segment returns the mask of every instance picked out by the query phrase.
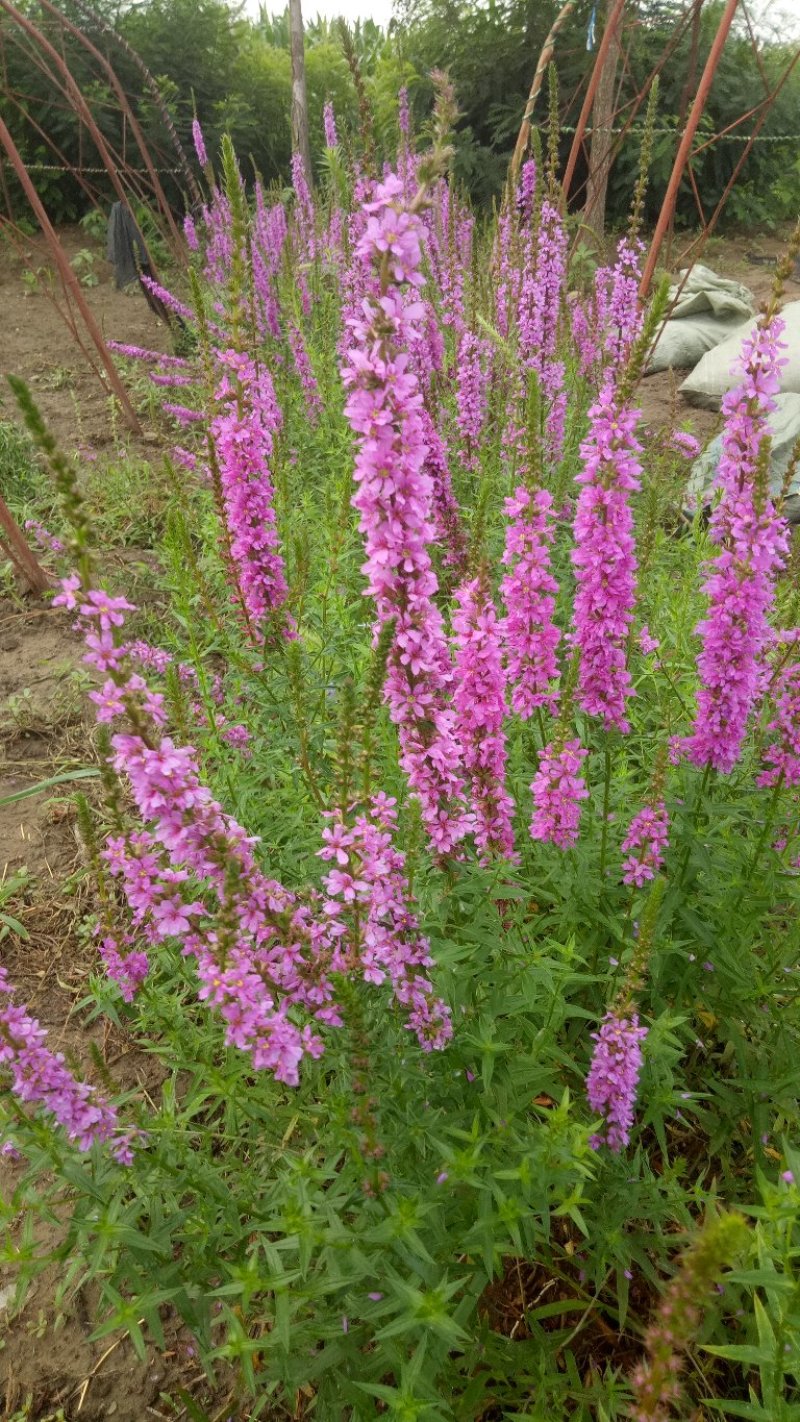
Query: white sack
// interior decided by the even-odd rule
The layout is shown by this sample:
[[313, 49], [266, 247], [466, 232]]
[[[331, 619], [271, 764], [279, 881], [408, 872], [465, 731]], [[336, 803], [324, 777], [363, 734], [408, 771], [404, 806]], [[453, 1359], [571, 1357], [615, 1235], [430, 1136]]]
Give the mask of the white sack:
[[[739, 358], [744, 337], [755, 329], [756, 323], [754, 319], [704, 356], [679, 389], [690, 404], [717, 410], [724, 394], [741, 383], [742, 370]], [[785, 328], [782, 338], [787, 348], [781, 353], [788, 361], [780, 369], [780, 390], [785, 393], [800, 393], [800, 300], [785, 305], [781, 313]]]

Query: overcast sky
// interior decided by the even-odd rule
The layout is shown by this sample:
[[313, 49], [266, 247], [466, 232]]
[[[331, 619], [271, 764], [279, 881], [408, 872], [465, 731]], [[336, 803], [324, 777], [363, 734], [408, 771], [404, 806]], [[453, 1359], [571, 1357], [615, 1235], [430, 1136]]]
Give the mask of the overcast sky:
[[[385, 27], [392, 15], [392, 0], [302, 0], [303, 15], [306, 21], [313, 19], [318, 14], [331, 19], [341, 14], [350, 21], [360, 18], [370, 18]], [[800, 39], [800, 0], [750, 0], [749, 9], [754, 18], [774, 24], [785, 38], [796, 34]], [[265, 0], [265, 8], [271, 13], [282, 13], [285, 7], [279, 0]], [[247, 0], [247, 10], [254, 15], [258, 10], [258, 0]]]

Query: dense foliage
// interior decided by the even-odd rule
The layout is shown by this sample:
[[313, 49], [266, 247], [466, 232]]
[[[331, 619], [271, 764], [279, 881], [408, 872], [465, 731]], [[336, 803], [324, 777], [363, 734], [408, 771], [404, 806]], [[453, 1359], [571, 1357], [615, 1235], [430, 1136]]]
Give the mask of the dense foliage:
[[[717, 1415], [786, 1422], [800, 1414], [797, 900], [799, 729], [796, 552], [766, 490], [767, 420], [782, 350], [776, 296], [744, 353], [741, 386], [731, 394], [711, 522], [679, 518], [689, 435], [642, 428], [634, 391], [657, 317], [636, 300], [642, 248], [633, 228], [587, 290], [573, 290], [553, 175], [528, 164], [496, 223], [482, 227], [443, 177], [450, 96], [442, 89], [432, 152], [413, 154], [403, 100], [397, 168], [378, 181], [348, 167], [327, 111], [328, 180], [314, 199], [297, 161], [290, 204], [247, 199], [229, 146], [202, 225], [190, 226], [192, 305], [163, 293], [184, 322], [183, 357], [124, 351], [149, 369], [177, 435], [158, 543], [166, 602], [137, 613], [126, 586], [104, 589], [91, 516], [72, 465], [53, 449], [23, 388], [17, 391], [62, 495], [60, 523], [37, 534], [64, 575], [57, 602], [73, 612], [91, 673], [105, 796], [78, 809], [94, 883], [96, 970], [83, 1008], [143, 1043], [153, 1062], [145, 1090], [120, 1093], [108, 1068], [94, 1088], [72, 1073], [0, 971], [0, 1061], [13, 1086], [4, 1104], [7, 1149], [22, 1155], [7, 1220], [24, 1204], [59, 1212], [70, 1282], [100, 1282], [103, 1335], [119, 1327], [160, 1339], [165, 1308], [187, 1321], [205, 1365], [228, 1359], [241, 1370], [243, 1416], [606, 1419]], [[28, 1272], [36, 1250], [28, 1236], [5, 1252]]]
[[[449, 70], [462, 112], [456, 135], [455, 175], [478, 203], [487, 204], [500, 193], [535, 66], [550, 25], [560, 7], [556, 0], [509, 0], [486, 7], [477, 0], [408, 0], [385, 35], [369, 20], [359, 23], [350, 40], [368, 105], [370, 135], [383, 155], [390, 156], [398, 88], [406, 83], [420, 121], [430, 105], [432, 68]], [[200, 116], [211, 154], [217, 154], [223, 133], [230, 134], [247, 176], [257, 172], [267, 184], [289, 182], [290, 66], [286, 17], [249, 19], [220, 0], [150, 0], [134, 7], [103, 0], [94, 7], [133, 46], [154, 76], [181, 139], [188, 148], [193, 114]], [[706, 3], [695, 34], [687, 7], [674, 0], [641, 0], [629, 8], [617, 103], [624, 121], [656, 65], [662, 70], [659, 131], [652, 155], [650, 211], [657, 214], [687, 109], [719, 21], [720, 3]], [[98, 166], [90, 136], [45, 72], [30, 42], [4, 13], [0, 18], [4, 81], [0, 110], [32, 164], [37, 185], [53, 216], [64, 220], [86, 209], [87, 195], [76, 180], [47, 170], [53, 165]], [[717, 205], [759, 114], [759, 106], [791, 59], [792, 45], [780, 34], [761, 34], [761, 55], [755, 56], [743, 21], [728, 40], [703, 118], [701, 133], [712, 135], [753, 114], [694, 160], [694, 177], [707, 214]], [[769, 226], [795, 215], [800, 191], [797, 120], [800, 104], [800, 71], [793, 72], [771, 108], [728, 208], [728, 217]], [[335, 104], [344, 143], [362, 147], [358, 98], [337, 25], [313, 18], [307, 26], [307, 73], [315, 165], [323, 160], [321, 110], [328, 99]], [[113, 63], [163, 167], [165, 183], [178, 205], [186, 196], [163, 119], [131, 61], [81, 3], [65, 0], [63, 11]], [[107, 138], [136, 167], [140, 164], [109, 83], [82, 47], [31, 0], [23, 8], [64, 53]], [[558, 39], [556, 57], [564, 101], [561, 124], [574, 125], [593, 55], [586, 50], [592, 0], [580, 0]], [[610, 218], [624, 220], [638, 145], [624, 142], [611, 171]], [[697, 209], [688, 180], [679, 198], [678, 218], [696, 222]], [[14, 183], [8, 179], [12, 205], [19, 213], [24, 205]], [[108, 196], [103, 175], [91, 174], [88, 184]], [[581, 192], [585, 173], [578, 168], [575, 191]], [[545, 121], [545, 106], [540, 99], [539, 122]]]

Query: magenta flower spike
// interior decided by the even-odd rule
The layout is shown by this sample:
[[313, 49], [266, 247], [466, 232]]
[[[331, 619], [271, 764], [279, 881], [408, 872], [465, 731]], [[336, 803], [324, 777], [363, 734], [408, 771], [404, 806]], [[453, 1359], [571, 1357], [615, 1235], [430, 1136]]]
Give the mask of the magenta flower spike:
[[708, 564], [703, 587], [708, 600], [708, 611], [696, 630], [703, 642], [697, 661], [700, 683], [693, 731], [683, 744], [690, 760], [697, 766], [710, 766], [722, 773], [729, 773], [739, 760], [750, 716], [760, 691], [762, 659], [771, 637], [769, 614], [774, 597], [775, 579], [785, 560], [788, 544], [786, 520], [778, 514], [768, 493], [757, 488], [761, 450], [768, 433], [766, 417], [774, 408], [779, 379], [782, 322], [775, 316], [746, 339], [743, 349], [744, 383], [723, 398], [725, 421], [717, 483], [723, 494], [711, 517], [711, 537], [721, 550]]
[[41, 1106], [52, 1115], [78, 1149], [86, 1152], [95, 1142], [108, 1143], [115, 1158], [122, 1164], [131, 1164], [133, 1134], [122, 1129], [115, 1109], [89, 1084], [76, 1080], [65, 1064], [63, 1054], [54, 1054], [44, 1044], [48, 1035], [39, 1022], [13, 1000], [13, 991], [6, 969], [0, 965], [0, 1064], [11, 1076], [10, 1089], [22, 1103]]
[[581, 651], [577, 703], [589, 714], [601, 717], [607, 729], [630, 730], [625, 703], [634, 693], [627, 661], [627, 640], [635, 609], [637, 564], [634, 539], [634, 521], [628, 495], [639, 489], [641, 469], [637, 456], [642, 451], [634, 433], [639, 412], [621, 406], [613, 383], [609, 378], [589, 413], [590, 429], [581, 447], [582, 469], [576, 478], [581, 487], [574, 524], [575, 546], [571, 556], [576, 570], [576, 591], [573, 608], [574, 644]]
[[401, 762], [419, 802], [425, 826], [437, 854], [449, 854], [466, 832], [468, 822], [463, 801], [464, 781], [451, 698], [453, 670], [441, 613], [435, 601], [438, 585], [429, 550], [432, 539], [432, 481], [426, 470], [427, 451], [422, 400], [408, 352], [425, 309], [414, 293], [424, 280], [420, 270], [422, 225], [417, 215], [403, 209], [403, 184], [390, 173], [365, 208], [366, 223], [356, 251], [367, 269], [379, 273], [382, 292], [362, 300], [361, 314], [350, 322], [353, 344], [342, 378], [350, 391], [345, 412], [357, 437], [355, 505], [368, 554], [363, 569], [377, 610], [376, 633], [387, 621], [395, 624], [384, 693], [400, 737]]
[[505, 648], [512, 709], [523, 719], [529, 719], [536, 707], [554, 705], [553, 681], [558, 675], [557, 649], [561, 634], [553, 619], [558, 586], [550, 570], [550, 549], [554, 536], [553, 503], [551, 494], [543, 489], [532, 494], [522, 486], [505, 503], [507, 522], [503, 563], [507, 569], [500, 588], [506, 611], [501, 628]]
[[607, 1012], [599, 1031], [591, 1035], [596, 1043], [587, 1079], [587, 1096], [591, 1110], [604, 1117], [604, 1124], [600, 1133], [592, 1137], [591, 1143], [594, 1149], [605, 1143], [616, 1154], [629, 1143], [634, 1117], [634, 1110], [642, 1060], [642, 1043], [647, 1036], [647, 1029], [640, 1026], [637, 1014], [624, 1015], [621, 1011], [612, 1009]]
[[533, 814], [530, 826], [532, 840], [552, 843], [562, 850], [570, 849], [578, 840], [581, 802], [590, 796], [582, 772], [582, 767], [588, 753], [578, 738], [562, 744], [554, 742], [545, 747], [540, 756], [538, 769], [530, 788], [533, 799]]
[[495, 853], [515, 860], [513, 828], [513, 801], [506, 787], [506, 674], [503, 662], [500, 626], [494, 605], [481, 578], [476, 578], [461, 585], [456, 594], [457, 608], [453, 615], [453, 627], [456, 646], [454, 705], [457, 717], [457, 732], [470, 782], [472, 806], [475, 822], [475, 841], [483, 858]]
[[622, 879], [625, 884], [640, 887], [646, 882], [653, 879], [662, 866], [669, 838], [669, 818], [664, 801], [660, 800], [646, 806], [633, 817], [621, 847], [621, 853], [626, 856], [622, 868]]

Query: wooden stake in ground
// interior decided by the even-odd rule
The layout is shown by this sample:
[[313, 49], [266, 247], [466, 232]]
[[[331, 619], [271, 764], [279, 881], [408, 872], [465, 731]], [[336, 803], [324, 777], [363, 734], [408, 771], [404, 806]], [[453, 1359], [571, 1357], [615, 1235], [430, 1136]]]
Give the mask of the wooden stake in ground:
[[301, 4], [301, 0], [289, 0], [289, 18], [291, 53], [292, 85], [291, 118], [292, 151], [300, 154], [304, 164], [307, 179], [310, 184], [313, 178], [311, 162], [307, 97], [304, 56], [304, 35]]
[[592, 112], [592, 132], [586, 202], [582, 223], [601, 241], [604, 234], [607, 188], [612, 159], [614, 102], [617, 73], [621, 48], [622, 11], [614, 12], [614, 0], [606, 0], [605, 13], [605, 27], [612, 26], [608, 47], [601, 70]]

